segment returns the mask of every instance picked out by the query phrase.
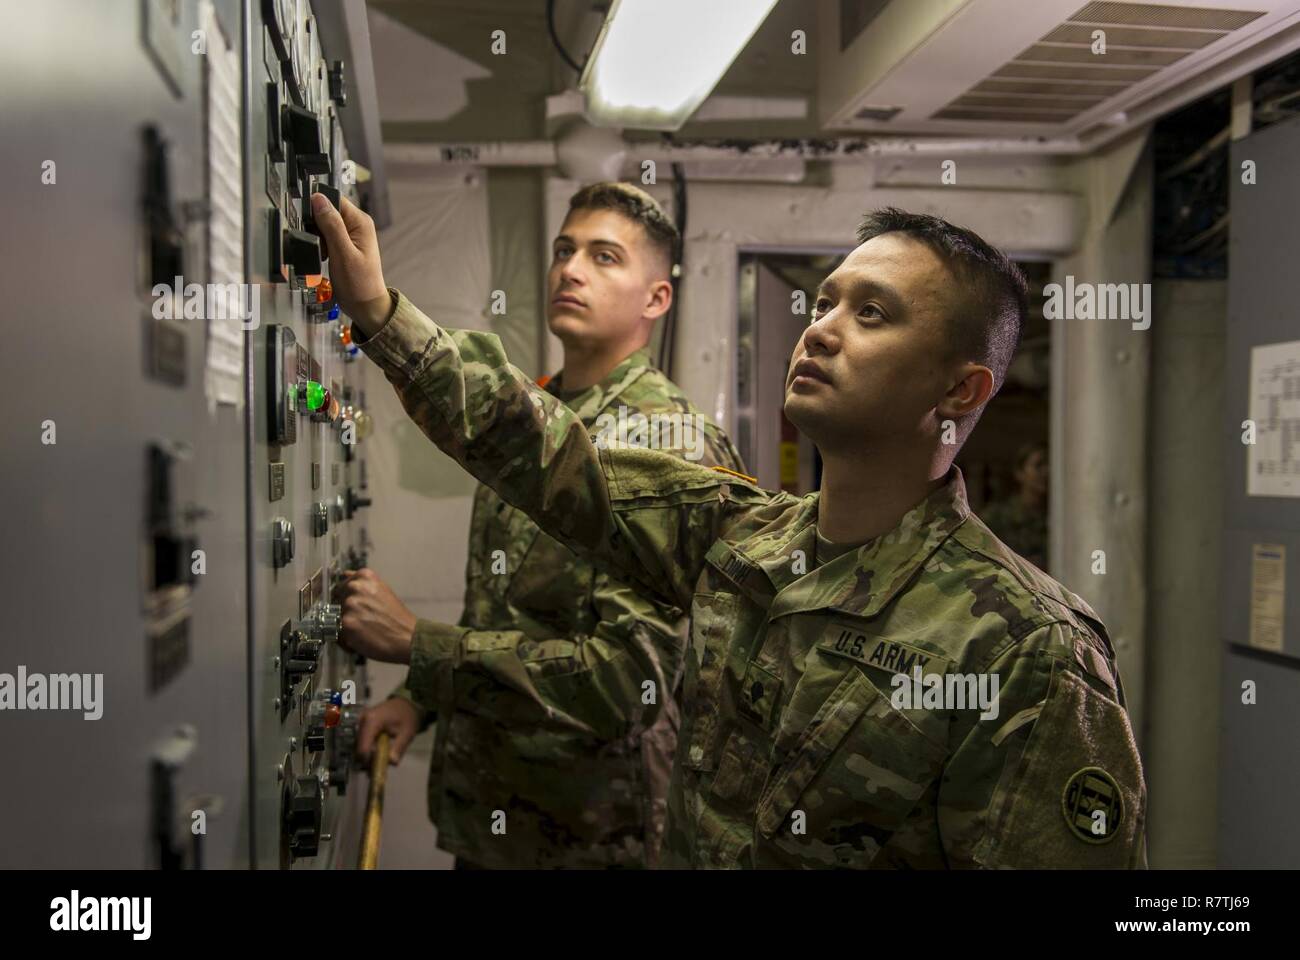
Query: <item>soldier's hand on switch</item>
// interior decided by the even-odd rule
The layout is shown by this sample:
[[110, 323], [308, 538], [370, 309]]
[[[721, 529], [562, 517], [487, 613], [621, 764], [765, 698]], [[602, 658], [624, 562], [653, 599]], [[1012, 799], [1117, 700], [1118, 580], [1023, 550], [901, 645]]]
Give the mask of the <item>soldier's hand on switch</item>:
[[362, 761], [369, 765], [375, 740], [380, 732], [387, 732], [390, 737], [389, 764], [394, 765], [399, 763], [407, 747], [418, 731], [422, 717], [420, 709], [409, 700], [395, 696], [380, 704], [364, 711], [358, 728], [357, 754]]
[[386, 583], [368, 568], [345, 571], [335, 590], [335, 597], [341, 608], [341, 626], [339, 641], [346, 649], [372, 659], [392, 663], [409, 663], [412, 641], [417, 618], [400, 600]]
[[311, 195], [312, 214], [328, 252], [333, 295], [339, 304], [367, 338], [377, 332], [392, 311], [392, 300], [384, 280], [376, 231], [372, 218], [343, 196], [339, 210], [321, 193]]

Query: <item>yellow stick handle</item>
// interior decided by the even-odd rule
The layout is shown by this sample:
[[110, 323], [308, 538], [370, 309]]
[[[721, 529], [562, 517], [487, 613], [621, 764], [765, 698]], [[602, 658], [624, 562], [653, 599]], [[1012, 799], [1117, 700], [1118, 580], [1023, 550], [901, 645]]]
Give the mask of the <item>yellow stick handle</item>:
[[371, 763], [369, 791], [360, 850], [359, 869], [374, 870], [378, 861], [382, 819], [383, 797], [389, 763], [390, 739], [388, 732], [380, 732], [377, 737]]

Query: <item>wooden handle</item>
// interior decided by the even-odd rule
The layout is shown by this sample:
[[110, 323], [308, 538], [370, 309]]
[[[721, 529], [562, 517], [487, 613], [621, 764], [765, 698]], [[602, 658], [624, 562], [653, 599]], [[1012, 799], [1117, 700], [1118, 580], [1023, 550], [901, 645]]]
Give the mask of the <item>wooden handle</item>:
[[378, 861], [382, 819], [383, 797], [389, 763], [390, 739], [388, 732], [380, 732], [377, 737], [371, 763], [369, 792], [360, 849], [359, 870], [374, 870]]

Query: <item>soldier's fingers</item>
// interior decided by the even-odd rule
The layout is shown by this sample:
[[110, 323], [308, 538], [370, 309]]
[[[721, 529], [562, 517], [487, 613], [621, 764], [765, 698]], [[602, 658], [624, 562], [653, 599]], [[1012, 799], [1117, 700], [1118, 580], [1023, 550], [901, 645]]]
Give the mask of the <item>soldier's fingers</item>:
[[366, 615], [371, 608], [365, 597], [353, 594], [345, 598], [340, 607], [341, 627], [353, 633], [359, 630], [364, 622]]
[[369, 763], [375, 737], [380, 726], [380, 722], [374, 710], [367, 710], [362, 716], [358, 730], [357, 749], [358, 757], [367, 763]]
[[390, 765], [398, 765], [407, 747], [415, 736], [415, 729], [398, 724], [395, 729], [391, 730]]
[[343, 222], [347, 228], [349, 235], [355, 238], [369, 234], [374, 232], [372, 219], [346, 197], [341, 195], [339, 211]]
[[312, 215], [322, 238], [334, 253], [342, 254], [345, 249], [355, 251], [356, 247], [350, 236], [350, 231], [343, 218], [327, 197], [317, 192], [310, 197]]
[[340, 620], [340, 628], [338, 638], [339, 645], [349, 652], [356, 653], [354, 643], [357, 633], [355, 619], [350, 612], [345, 611]]
[[355, 598], [365, 587], [365, 582], [358, 578], [352, 578], [348, 580], [339, 582], [336, 587], [336, 592], [340, 602], [346, 602]]

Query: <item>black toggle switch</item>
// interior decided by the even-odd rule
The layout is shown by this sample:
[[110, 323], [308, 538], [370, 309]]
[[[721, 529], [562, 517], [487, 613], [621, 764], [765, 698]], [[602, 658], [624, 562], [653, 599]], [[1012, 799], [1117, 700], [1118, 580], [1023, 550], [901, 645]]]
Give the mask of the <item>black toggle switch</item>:
[[286, 278], [282, 270], [283, 262], [283, 237], [281, 227], [281, 211], [276, 207], [271, 207], [268, 213], [269, 241], [269, 251], [268, 274], [270, 281], [274, 283], [283, 282]]
[[[187, 448], [153, 443], [148, 446], [148, 527], [152, 548], [152, 575], [149, 588], [157, 590], [180, 585], [193, 585], [198, 580], [190, 561], [198, 546], [196, 537], [182, 529], [182, 518], [185, 514], [177, 503], [175, 474], [181, 461], [190, 458]], [[188, 515], [195, 516], [192, 507]]]
[[184, 274], [184, 233], [174, 214], [170, 182], [170, 167], [168, 149], [157, 128], [150, 126], [143, 129], [145, 157], [143, 195], [144, 217], [148, 238], [150, 283], [171, 285], [176, 277]]
[[350, 486], [346, 492], [346, 516], [350, 520], [356, 510], [371, 506], [372, 502], [371, 498], [359, 496]]
[[347, 106], [347, 91], [345, 77], [345, 66], [343, 60], [336, 60], [331, 63], [328, 74], [329, 96], [340, 108]]
[[295, 154], [322, 154], [320, 122], [316, 114], [305, 108], [290, 103], [284, 110], [285, 139], [292, 144]]
[[288, 840], [289, 850], [293, 858], [312, 857], [317, 855], [322, 835], [324, 799], [324, 788], [320, 778], [315, 775], [297, 776], [286, 796], [283, 812], [284, 821], [283, 828]]
[[300, 153], [295, 156], [302, 175], [328, 175], [331, 170], [331, 165], [329, 155], [324, 153], [312, 153], [308, 154]]
[[283, 162], [285, 158], [282, 123], [282, 112], [279, 96], [279, 88], [277, 83], [272, 82], [267, 84], [267, 112], [268, 128], [267, 132], [268, 154], [273, 161]]
[[[302, 203], [303, 213], [302, 224], [304, 231], [321, 238], [321, 234], [316, 224], [310, 201]], [[326, 184], [317, 182], [313, 186], [313, 193], [320, 193], [328, 198], [337, 210], [339, 208], [340, 194], [338, 190]], [[328, 259], [328, 251], [322, 238], [321, 249], [322, 260]]]
[[[340, 191], [337, 189], [325, 183], [316, 183], [314, 192], [318, 192], [324, 195], [337, 210], [340, 206]], [[351, 388], [345, 388], [345, 398], [348, 392]]]
[[289, 187], [290, 195], [294, 198], [302, 198], [301, 178], [296, 158], [296, 153], [292, 140], [286, 139], [284, 143], [284, 150], [286, 166], [285, 172]]
[[300, 230], [286, 229], [283, 233], [282, 245], [284, 261], [293, 267], [297, 277], [322, 274], [322, 261], [318, 237]]

